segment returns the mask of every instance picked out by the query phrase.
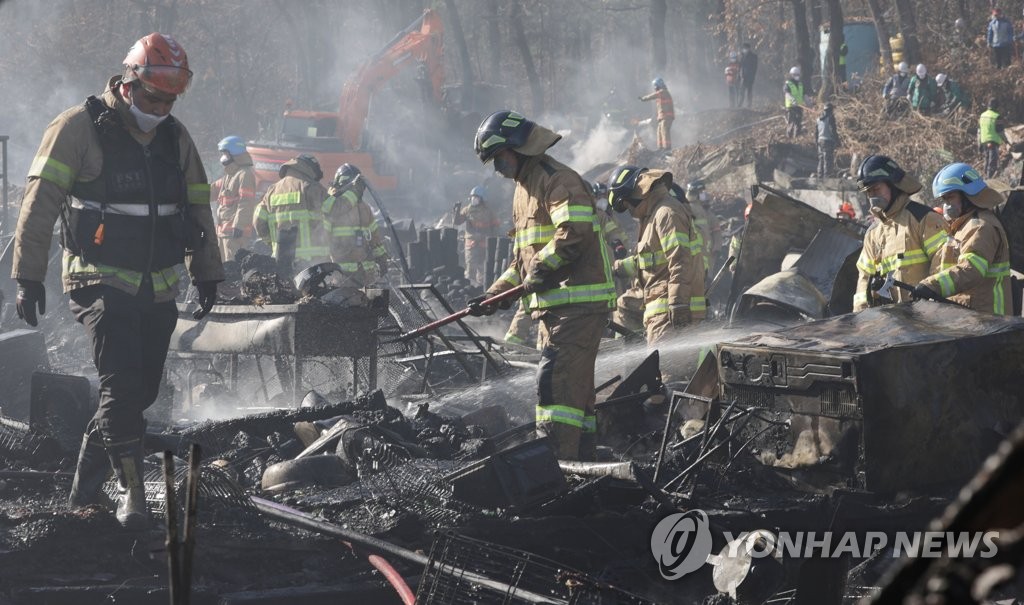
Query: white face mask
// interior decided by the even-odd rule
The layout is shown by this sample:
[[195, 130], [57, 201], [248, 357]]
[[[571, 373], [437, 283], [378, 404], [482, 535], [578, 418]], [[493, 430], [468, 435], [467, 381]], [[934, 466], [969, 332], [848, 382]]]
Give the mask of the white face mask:
[[883, 208], [887, 207], [889, 202], [885, 198], [881, 197], [870, 197], [869, 202], [872, 207]]
[[225, 153], [220, 156], [220, 163], [225, 166], [229, 164], [233, 161], [233, 157], [229, 154]]
[[160, 116], [146, 113], [142, 111], [133, 104], [129, 106], [130, 113], [134, 116], [138, 126], [141, 131], [148, 133], [155, 129], [157, 126], [167, 118], [169, 114]]
[[946, 202], [942, 203], [943, 214], [946, 219], [951, 221], [957, 219], [961, 214], [961, 208], [956, 205]]

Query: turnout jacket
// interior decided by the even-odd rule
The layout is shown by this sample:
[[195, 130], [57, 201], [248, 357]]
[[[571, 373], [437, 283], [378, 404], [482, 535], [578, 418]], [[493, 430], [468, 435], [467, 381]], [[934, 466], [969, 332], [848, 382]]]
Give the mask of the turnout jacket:
[[952, 222], [949, 229], [951, 236], [932, 260], [933, 274], [924, 279], [920, 283], [947, 298], [976, 310], [1002, 315], [1008, 314], [1010, 266], [1008, 240], [1002, 224], [991, 210], [980, 209], [975, 212]]
[[644, 294], [644, 324], [657, 315], [668, 313], [670, 308], [689, 308], [691, 319], [696, 320], [705, 318], [703, 238], [695, 225], [692, 211], [670, 195], [663, 178], [666, 173], [660, 170], [650, 170], [640, 176], [637, 187], [643, 201], [637, 206], [634, 213], [641, 222], [636, 254], [621, 261], [621, 267], [627, 274], [636, 275]]
[[[126, 203], [102, 181], [105, 156], [102, 139], [92, 116], [84, 103], [66, 110], [49, 123], [30, 169], [15, 236], [12, 278], [44, 282], [54, 224], [61, 215], [74, 215], [84, 209], [103, 207], [105, 232], [93, 227], [93, 242], [66, 232], [62, 260], [62, 280], [65, 293], [99, 283], [136, 295], [146, 271], [130, 268], [139, 265], [139, 256], [123, 253], [124, 263], [104, 252], [104, 263], [94, 259], [99, 255], [76, 253], [67, 243], [72, 239], [85, 248], [128, 250], [135, 248], [142, 258], [150, 257], [149, 268], [156, 303], [172, 300], [179, 294], [177, 262], [161, 266], [150, 251], [150, 241], [157, 237], [154, 230], [128, 233], [114, 226], [144, 216], [150, 217], [154, 203], [159, 205], [157, 217], [168, 218], [171, 212], [180, 212], [181, 227], [188, 232], [181, 234], [179, 262], [182, 258], [192, 281], [222, 281], [224, 277], [210, 203], [210, 187], [198, 152], [187, 130], [171, 117], [149, 133], [141, 131], [119, 91], [121, 77], [111, 77], [99, 101], [114, 114], [105, 125], [115, 130], [119, 140], [133, 140], [150, 168], [149, 147], [159, 133], [172, 133], [172, 147], [177, 149], [177, 167], [172, 170], [182, 182], [152, 183], [153, 189], [149, 200], [139, 199]], [[72, 191], [107, 192], [109, 199], [80, 199], [71, 197]], [[133, 150], [119, 149], [121, 158], [132, 158]], [[165, 238], [158, 247], [166, 248], [172, 244]], [[105, 205], [110, 199], [117, 199], [117, 205]], [[166, 163], [161, 174], [171, 174]]]
[[330, 237], [329, 250], [331, 259], [347, 272], [368, 271], [375, 271], [379, 263], [386, 262], [388, 255], [379, 225], [368, 204], [350, 187], [340, 190], [334, 187], [329, 190], [331, 195], [323, 202], [323, 212], [326, 230]]
[[606, 312], [614, 307], [616, 293], [611, 272], [608, 248], [604, 243], [590, 188], [575, 171], [545, 154], [526, 157], [517, 177], [513, 203], [514, 241], [513, 259], [509, 267], [488, 289], [488, 294], [494, 295], [528, 281], [540, 285], [540, 290], [523, 299], [527, 308], [537, 316], [546, 309], [557, 307], [572, 307], [580, 312]]
[[251, 234], [253, 218], [256, 204], [256, 179], [251, 157], [247, 152], [233, 158], [233, 161], [225, 167], [225, 175], [218, 181], [217, 212], [220, 234], [229, 235], [237, 228], [247, 235]]
[[[944, 219], [929, 207], [912, 201], [905, 192], [901, 192], [886, 213], [877, 208], [870, 209], [876, 219], [865, 235], [862, 250], [857, 262], [858, 282], [853, 302], [853, 311], [859, 311], [868, 307], [868, 286], [870, 278], [877, 274], [884, 276], [893, 270], [895, 279], [915, 286], [928, 275], [931, 261], [947, 238]], [[894, 302], [910, 302], [910, 293], [895, 287], [891, 292]]]
[[293, 160], [286, 164], [286, 175], [269, 188], [258, 205], [253, 220], [253, 227], [259, 237], [270, 244], [274, 257], [278, 259], [280, 236], [286, 230], [296, 228], [294, 259], [309, 262], [323, 262], [329, 255], [323, 211], [323, 205], [328, 196], [326, 190], [304, 164]]

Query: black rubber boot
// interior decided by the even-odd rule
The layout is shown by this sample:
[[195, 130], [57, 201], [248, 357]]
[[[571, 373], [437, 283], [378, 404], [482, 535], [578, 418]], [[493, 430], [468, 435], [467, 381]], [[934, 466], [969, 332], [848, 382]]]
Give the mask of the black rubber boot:
[[115, 446], [107, 445], [107, 451], [110, 461], [118, 480], [118, 494], [116, 516], [123, 527], [130, 530], [144, 530], [149, 524], [149, 516], [146, 504], [143, 470], [143, 450], [141, 440], [136, 440], [131, 442], [118, 444]]
[[90, 425], [83, 437], [76, 467], [75, 475], [69, 497], [69, 505], [73, 507], [81, 507], [96, 504], [109, 503], [109, 500], [102, 491], [102, 487], [110, 475], [111, 469], [110, 462], [98, 431]]

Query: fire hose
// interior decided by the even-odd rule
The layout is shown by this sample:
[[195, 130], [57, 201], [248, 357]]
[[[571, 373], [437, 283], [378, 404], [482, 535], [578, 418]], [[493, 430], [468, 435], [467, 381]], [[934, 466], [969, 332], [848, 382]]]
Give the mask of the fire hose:
[[[473, 307], [467, 307], [461, 310], [399, 336], [390, 342], [405, 342], [412, 339], [430, 332], [461, 319], [471, 314]], [[479, 306], [484, 307], [497, 304], [503, 301], [521, 296], [525, 293], [523, 285], [520, 285], [480, 302]]]

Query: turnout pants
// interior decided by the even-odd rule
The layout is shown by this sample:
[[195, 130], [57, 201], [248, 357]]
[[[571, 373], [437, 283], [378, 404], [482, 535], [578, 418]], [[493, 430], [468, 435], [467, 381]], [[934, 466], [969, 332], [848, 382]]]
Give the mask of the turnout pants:
[[465, 256], [466, 278], [475, 284], [486, 286], [486, 275], [485, 271], [487, 250], [485, 241], [480, 241], [467, 239], [465, 242]]
[[607, 322], [607, 312], [578, 314], [570, 310], [555, 308], [541, 315], [541, 335], [544, 345], [537, 374], [538, 404], [536, 410], [537, 433], [550, 439], [559, 459], [570, 460], [593, 460], [596, 447], [596, 430], [594, 370], [598, 347]]
[[666, 118], [657, 120], [657, 146], [659, 150], [672, 150], [671, 135], [671, 129], [674, 118]]
[[134, 296], [112, 287], [103, 285], [90, 286], [71, 292], [70, 308], [77, 321], [85, 327], [92, 340], [94, 362], [99, 374], [99, 406], [92, 421], [108, 447], [137, 442], [141, 445], [144, 429], [143, 413], [157, 398], [170, 339], [177, 320], [177, 311], [174, 301], [154, 303], [151, 282], [146, 278], [138, 294]]
[[521, 301], [511, 321], [505, 336], [505, 342], [518, 345], [531, 347], [535, 346], [537, 340], [531, 339], [531, 331], [534, 321]]

